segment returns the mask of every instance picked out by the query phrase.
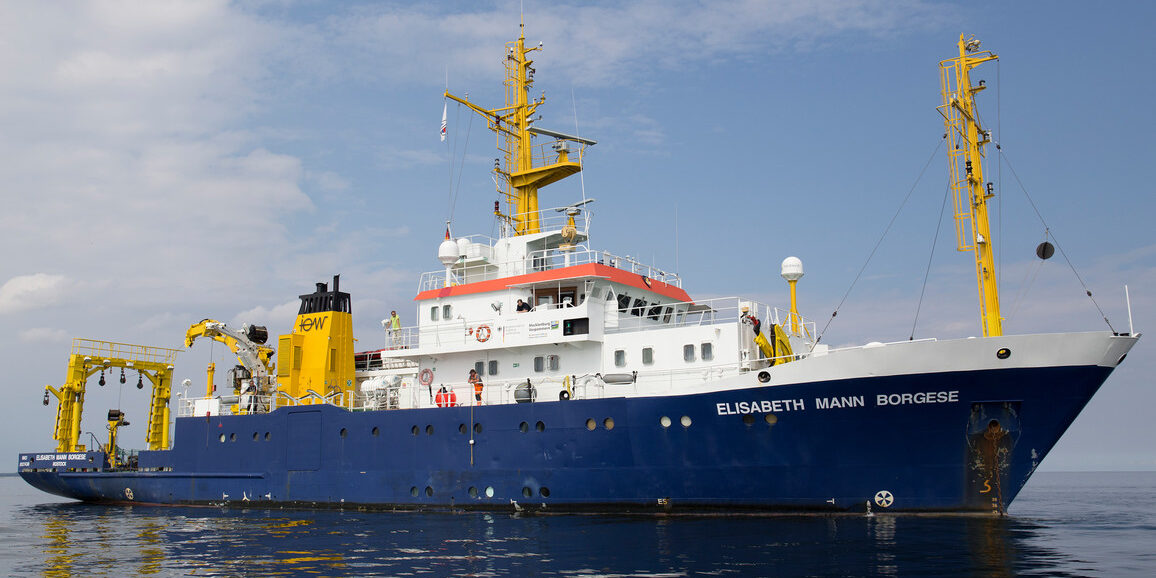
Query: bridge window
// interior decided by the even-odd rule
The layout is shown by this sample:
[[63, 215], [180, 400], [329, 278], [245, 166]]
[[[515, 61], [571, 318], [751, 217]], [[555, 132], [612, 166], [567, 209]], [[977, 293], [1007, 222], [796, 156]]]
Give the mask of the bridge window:
[[635, 316], [643, 316], [647, 305], [647, 301], [640, 299], [635, 299], [630, 313]]
[[617, 297], [619, 312], [624, 313], [628, 311], [630, 307], [630, 296], [623, 294], [619, 294]]
[[672, 319], [674, 309], [668, 306], [665, 309], [663, 317], [663, 323], [670, 323]]
[[659, 321], [661, 313], [662, 307], [658, 304], [654, 304], [650, 309], [648, 313], [649, 318], [655, 321]]

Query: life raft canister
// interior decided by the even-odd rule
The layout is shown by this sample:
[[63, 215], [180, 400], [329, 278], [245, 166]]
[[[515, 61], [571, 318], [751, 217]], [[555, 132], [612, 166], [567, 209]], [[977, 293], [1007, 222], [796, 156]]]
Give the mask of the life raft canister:
[[478, 342], [485, 342], [489, 340], [491, 336], [491, 328], [487, 325], [481, 325], [476, 329], [475, 333], [475, 337]]
[[435, 402], [438, 407], [453, 407], [457, 405], [456, 393], [451, 390], [447, 392], [444, 387], [435, 395]]
[[428, 368], [424, 368], [419, 374], [419, 382], [423, 385], [429, 386], [432, 383], [434, 375], [432, 370]]

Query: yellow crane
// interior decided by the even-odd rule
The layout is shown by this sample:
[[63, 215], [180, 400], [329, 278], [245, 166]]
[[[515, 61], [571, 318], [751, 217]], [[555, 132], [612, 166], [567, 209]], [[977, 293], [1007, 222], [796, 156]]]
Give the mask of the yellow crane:
[[130, 369], [138, 372], [138, 388], [143, 388], [143, 379], [148, 378], [152, 386], [146, 442], [150, 450], [168, 449], [169, 445], [169, 423], [171, 415], [168, 404], [171, 396], [172, 375], [176, 356], [181, 350], [75, 338], [73, 342], [66, 381], [60, 389], [47, 384], [44, 401], [47, 406], [51, 395], [57, 399], [58, 406], [54, 432], [58, 452], [85, 451], [85, 446], [78, 444], [87, 380], [95, 374], [102, 373], [113, 368]]
[[[274, 349], [264, 345], [268, 337], [266, 327], [244, 324], [241, 331], [236, 331], [230, 328], [224, 323], [210, 319], [205, 319], [190, 326], [186, 333], [185, 340], [186, 347], [191, 347], [197, 338], [206, 337], [224, 344], [236, 355], [238, 360], [247, 371], [254, 387], [254, 394], [270, 394], [270, 378], [274, 370]], [[206, 397], [212, 397], [212, 375], [216, 365], [210, 362]]]

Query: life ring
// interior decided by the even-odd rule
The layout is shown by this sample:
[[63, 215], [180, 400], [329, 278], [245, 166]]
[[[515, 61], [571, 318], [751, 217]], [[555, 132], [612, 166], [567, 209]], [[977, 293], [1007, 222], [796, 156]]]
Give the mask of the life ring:
[[478, 342], [485, 342], [489, 340], [491, 336], [491, 328], [487, 325], [480, 325], [475, 331], [475, 337]]
[[428, 368], [424, 368], [419, 374], [419, 382], [423, 385], [429, 386], [432, 383], [434, 375], [432, 370]]

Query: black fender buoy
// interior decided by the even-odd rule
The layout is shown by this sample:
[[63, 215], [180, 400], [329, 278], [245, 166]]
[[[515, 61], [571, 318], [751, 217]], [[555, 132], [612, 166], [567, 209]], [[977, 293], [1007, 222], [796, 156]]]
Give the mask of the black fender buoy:
[[559, 400], [561, 401], [565, 401], [570, 399], [570, 394], [567, 390], [562, 390], [559, 394]]

